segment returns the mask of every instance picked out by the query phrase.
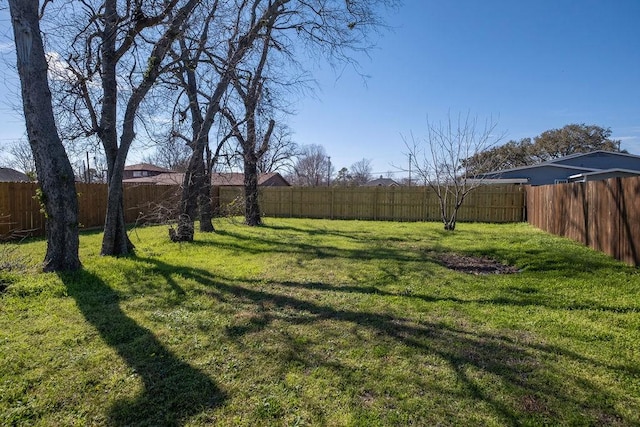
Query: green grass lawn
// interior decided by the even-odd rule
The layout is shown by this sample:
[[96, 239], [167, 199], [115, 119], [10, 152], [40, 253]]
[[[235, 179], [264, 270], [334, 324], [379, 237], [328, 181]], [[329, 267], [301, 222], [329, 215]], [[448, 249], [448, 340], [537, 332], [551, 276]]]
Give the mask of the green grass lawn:
[[[214, 425], [218, 426], [297, 425], [640, 425], [640, 271], [564, 239], [552, 237], [523, 224], [497, 225], [460, 224], [454, 234], [441, 231], [442, 224], [268, 219], [264, 227], [250, 228], [226, 219], [217, 221], [217, 234], [197, 234], [195, 244], [170, 244], [165, 226], [132, 230], [137, 256], [120, 259], [99, 257], [100, 233], [81, 235], [82, 271], [70, 275], [19, 271], [0, 272], [0, 425]], [[506, 275], [474, 275], [451, 271], [435, 261], [445, 252], [486, 256], [519, 267], [521, 273]], [[45, 241], [23, 242], [10, 256], [28, 255], [27, 263], [36, 264], [44, 257]]]

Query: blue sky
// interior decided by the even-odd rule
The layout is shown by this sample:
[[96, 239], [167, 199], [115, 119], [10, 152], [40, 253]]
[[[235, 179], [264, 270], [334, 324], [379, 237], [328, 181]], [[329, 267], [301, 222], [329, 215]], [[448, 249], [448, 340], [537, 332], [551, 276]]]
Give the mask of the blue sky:
[[538, 0], [534, 1], [462, 0], [451, 1], [407, 0], [399, 11], [390, 15], [388, 21], [394, 29], [380, 37], [377, 48], [360, 61], [362, 71], [370, 76], [365, 85], [355, 72], [347, 69], [338, 80], [329, 69], [319, 73], [320, 90], [317, 99], [307, 98], [298, 105], [298, 115], [291, 120], [298, 144], [322, 144], [338, 169], [366, 157], [372, 160], [375, 172], [383, 173], [407, 162], [402, 136], [425, 136], [427, 121], [446, 120], [447, 114], [470, 113], [483, 120], [491, 116], [498, 119], [498, 131], [506, 132], [506, 140], [533, 137], [548, 129], [559, 128], [570, 123], [595, 124], [611, 128], [614, 137], [622, 140], [621, 148], [640, 155], [640, 1], [636, 0]]
[[[381, 33], [369, 57], [359, 58], [361, 72], [370, 76], [366, 81], [350, 68], [345, 69], [339, 77], [328, 67], [313, 70], [320, 89], [296, 104], [297, 115], [289, 119], [297, 144], [323, 144], [337, 171], [363, 158], [371, 159], [375, 174], [385, 174], [408, 162], [402, 136], [425, 136], [427, 122], [446, 119], [447, 114], [470, 113], [482, 120], [491, 116], [498, 121], [498, 131], [507, 133], [504, 141], [535, 136], [546, 130], [574, 123], [594, 124], [612, 128], [614, 138], [622, 139], [622, 148], [640, 155], [640, 0], [449, 0], [406, 0], [400, 10], [387, 14], [387, 21], [393, 30]], [[22, 122], [9, 105], [15, 104], [16, 78], [5, 63], [13, 61], [10, 51], [11, 36], [7, 11], [0, 11], [0, 145], [23, 136]]]

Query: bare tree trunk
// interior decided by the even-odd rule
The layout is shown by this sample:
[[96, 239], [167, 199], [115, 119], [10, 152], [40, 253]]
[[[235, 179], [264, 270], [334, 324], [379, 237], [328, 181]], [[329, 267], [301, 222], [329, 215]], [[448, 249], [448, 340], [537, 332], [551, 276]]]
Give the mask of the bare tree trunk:
[[110, 166], [109, 177], [107, 207], [101, 253], [103, 255], [126, 255], [130, 253], [134, 250], [134, 246], [128, 237], [126, 230], [126, 225], [124, 213], [123, 191], [122, 180], [122, 169]]
[[9, 3], [17, 52], [18, 71], [20, 78], [24, 113], [29, 141], [36, 163], [37, 176], [42, 193], [41, 199], [46, 213], [46, 226], [47, 248], [44, 263], [44, 271], [76, 270], [81, 267], [78, 252], [79, 245], [78, 228], [78, 206], [74, 173], [58, 134], [53, 114], [50, 91], [47, 78], [47, 65], [40, 32], [37, 0], [10, 0]]
[[103, 37], [103, 43], [101, 47], [102, 67], [101, 73], [103, 95], [101, 120], [98, 135], [104, 148], [107, 161], [108, 190], [107, 207], [101, 253], [103, 255], [128, 255], [134, 248], [126, 232], [122, 183], [122, 170], [118, 166], [118, 157], [122, 155], [122, 151], [118, 146], [118, 136], [116, 127], [117, 119], [117, 104], [118, 90], [116, 66], [118, 61], [116, 51], [116, 40], [118, 16], [115, 1], [105, 1], [105, 27]]
[[191, 155], [183, 183], [181, 203], [177, 231], [170, 230], [170, 236], [173, 241], [180, 242], [191, 242], [194, 238], [194, 226], [198, 208], [198, 201], [202, 185], [204, 164], [203, 161], [203, 151], [196, 148]]
[[203, 181], [200, 190], [198, 202], [200, 216], [200, 220], [199, 224], [201, 232], [214, 232], [215, 229], [212, 222], [213, 214], [211, 199], [211, 175], [209, 167], [205, 165], [205, 172], [204, 170]]
[[258, 199], [257, 160], [253, 152], [244, 154], [244, 177], [245, 199], [245, 223], [250, 226], [257, 226], [262, 224], [259, 203]]
[[[123, 172], [128, 152], [135, 138], [134, 124], [140, 104], [156, 81], [161, 71], [161, 65], [174, 40], [180, 34], [180, 29], [198, 3], [198, 0], [188, 0], [177, 10], [177, 0], [165, 2], [166, 8], [157, 17], [137, 20], [136, 25], [127, 31], [126, 37], [122, 37], [120, 25], [123, 19], [118, 13], [119, 2], [115, 0], [104, 0], [100, 19], [105, 27], [98, 33], [101, 39], [100, 50], [100, 73], [102, 89], [101, 110], [99, 123], [94, 123], [94, 129], [103, 144], [108, 165], [108, 179], [109, 183], [107, 209], [101, 255], [128, 255], [134, 248], [126, 233], [122, 184]], [[122, 131], [119, 141], [117, 129], [119, 116], [118, 111], [119, 96], [118, 91], [120, 84], [117, 79], [117, 66], [123, 62], [123, 57], [136, 45], [136, 38], [143, 38], [142, 33], [145, 29], [158, 25], [168, 16], [171, 16], [157, 41], [153, 45], [147, 61], [147, 66], [138, 85], [130, 86], [122, 123]], [[128, 2], [127, 9], [135, 14], [139, 13], [145, 18], [140, 1], [133, 4]], [[94, 122], [98, 120], [94, 110]], [[86, 107], [92, 108], [90, 101]]]
[[212, 220], [213, 216], [213, 212], [211, 200], [211, 176], [214, 163], [217, 158], [217, 151], [216, 154], [216, 159], [213, 158], [208, 142], [205, 145], [206, 159], [203, 163], [203, 179], [198, 198], [198, 202], [200, 217], [200, 232], [213, 232], [215, 231]]

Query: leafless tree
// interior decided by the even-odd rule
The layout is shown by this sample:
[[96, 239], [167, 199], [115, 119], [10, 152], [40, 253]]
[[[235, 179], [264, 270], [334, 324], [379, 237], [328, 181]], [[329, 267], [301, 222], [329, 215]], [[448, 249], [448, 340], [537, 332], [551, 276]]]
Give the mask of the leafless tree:
[[260, 173], [268, 173], [280, 171], [286, 174], [292, 170], [294, 160], [299, 155], [299, 148], [293, 139], [291, 130], [287, 126], [276, 123], [270, 142], [269, 147], [258, 162], [258, 169]]
[[36, 166], [35, 161], [31, 147], [28, 141], [24, 139], [20, 139], [12, 142], [8, 147], [8, 153], [10, 157], [9, 163], [12, 167], [22, 171], [28, 176], [33, 179], [35, 179], [36, 173]]
[[[252, 80], [264, 89], [264, 82], [254, 78], [255, 69], [239, 67], [251, 52], [260, 52], [265, 45], [277, 52], [287, 51], [291, 46], [302, 46], [306, 53], [316, 53], [338, 63], [354, 63], [352, 56], [354, 51], [365, 50], [369, 47], [367, 33], [380, 23], [376, 10], [380, 4], [392, 4], [395, 0], [351, 0], [347, 2], [339, 0], [262, 0], [225, 1], [213, 2], [218, 9], [217, 16], [225, 16], [226, 21], [221, 25], [212, 17], [197, 35], [181, 38], [181, 47], [176, 53], [183, 61], [181, 86], [189, 98], [189, 109], [184, 109], [196, 124], [191, 136], [193, 152], [184, 180], [180, 221], [174, 238], [181, 241], [193, 239], [193, 223], [196, 212], [196, 195], [201, 193], [205, 182], [203, 169], [208, 135], [231, 85], [240, 72], [249, 70], [253, 75]], [[266, 119], [261, 139], [270, 134], [270, 119]], [[246, 115], [234, 114], [237, 120], [244, 122]], [[202, 73], [203, 68], [214, 71]], [[199, 112], [191, 109], [197, 104]], [[254, 65], [259, 67], [260, 61], [255, 61]], [[281, 73], [289, 71], [282, 68]]]
[[314, 144], [301, 147], [299, 156], [297, 158], [293, 168], [293, 172], [291, 179], [294, 185], [317, 187], [328, 183], [328, 177], [331, 175], [329, 158], [323, 146]]
[[120, 0], [88, 1], [78, 2], [64, 2], [58, 6], [57, 13], [64, 16], [65, 23], [56, 22], [59, 27], [72, 28], [73, 33], [59, 39], [53, 33], [49, 36], [61, 57], [56, 61], [59, 81], [65, 83], [60, 105], [65, 105], [68, 118], [65, 123], [74, 125], [69, 128], [69, 135], [75, 128], [77, 137], [97, 137], [102, 144], [108, 165], [108, 200], [101, 254], [106, 255], [122, 255], [133, 251], [133, 245], [127, 235], [124, 221], [122, 179], [126, 159], [136, 134], [136, 118], [141, 104], [163, 70], [167, 52], [199, 0], [169, 0], [161, 2], [126, 1]]
[[[171, 238], [178, 241], [193, 241], [194, 222], [198, 205], [202, 215], [202, 208], [210, 204], [203, 199], [208, 200], [208, 190], [210, 183], [208, 174], [213, 166], [213, 162], [220, 153], [223, 142], [228, 138], [222, 138], [213, 150], [209, 150], [209, 135], [215, 123], [228, 89], [235, 75], [238, 65], [264, 32], [266, 27], [280, 12], [285, 0], [268, 1], [254, 0], [247, 0], [240, 2], [222, 2], [214, 1], [209, 6], [209, 14], [197, 24], [191, 23], [183, 29], [184, 36], [179, 39], [178, 46], [174, 48], [173, 55], [181, 66], [174, 68], [174, 76], [187, 102], [186, 107], [176, 107], [180, 118], [185, 117], [184, 123], [190, 123], [190, 133], [179, 133], [189, 144], [193, 151], [185, 175], [178, 228]], [[201, 214], [201, 229], [204, 222]], [[213, 230], [212, 226], [206, 228]], [[216, 13], [210, 12], [215, 9]]]
[[274, 27], [279, 15], [274, 13], [265, 25], [264, 32], [256, 42], [253, 50], [254, 54], [247, 54], [243, 63], [237, 65], [232, 81], [232, 96], [238, 99], [238, 104], [241, 108], [241, 115], [234, 113], [232, 104], [224, 107], [222, 111], [240, 148], [240, 152], [244, 174], [245, 208], [245, 224], [253, 226], [262, 224], [258, 198], [258, 166], [260, 161], [269, 149], [271, 138], [276, 122], [273, 116], [274, 108], [273, 99], [269, 85], [272, 81], [272, 77], [268, 71], [270, 63], [267, 61], [274, 56], [270, 52], [274, 50], [284, 51], [283, 45], [276, 40], [273, 36]]
[[168, 136], [170, 137], [163, 138], [156, 143], [154, 152], [144, 157], [142, 161], [178, 172], [185, 172], [192, 151], [186, 142], [180, 138], [175, 136]]
[[449, 114], [446, 122], [431, 123], [427, 121], [427, 137], [421, 141], [412, 137], [410, 141], [405, 138], [405, 144], [412, 160], [412, 167], [419, 180], [433, 189], [439, 200], [441, 218], [444, 225], [445, 230], [453, 231], [456, 226], [458, 212], [468, 194], [477, 187], [483, 184], [482, 180], [474, 178], [470, 171], [464, 168], [464, 160], [484, 151], [501, 140], [504, 135], [496, 134], [497, 123], [491, 118], [482, 123], [468, 113], [454, 118]]
[[354, 163], [350, 168], [350, 174], [353, 185], [362, 185], [366, 183], [371, 180], [372, 176], [372, 170], [373, 170], [370, 159], [363, 158], [363, 159], [359, 161]]
[[46, 231], [47, 247], [44, 262], [44, 271], [75, 270], [81, 267], [78, 252], [79, 245], [78, 226], [78, 203], [75, 187], [73, 170], [58, 134], [53, 113], [50, 90], [48, 85], [47, 66], [39, 22], [39, 2], [35, 0], [10, 0], [9, 4], [17, 56], [17, 66], [21, 84], [22, 101], [28, 137], [35, 162], [37, 176], [41, 190], [40, 200], [45, 209], [47, 221]]

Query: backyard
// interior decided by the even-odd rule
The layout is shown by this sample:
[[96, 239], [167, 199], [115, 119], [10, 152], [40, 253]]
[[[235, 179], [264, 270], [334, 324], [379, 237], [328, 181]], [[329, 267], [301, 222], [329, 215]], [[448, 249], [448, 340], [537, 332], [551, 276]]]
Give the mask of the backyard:
[[250, 228], [233, 219], [218, 219], [215, 234], [197, 233], [194, 244], [170, 244], [166, 226], [138, 228], [129, 233], [138, 250], [132, 258], [99, 257], [101, 233], [88, 232], [81, 234], [82, 271], [62, 274], [37, 273], [34, 266], [44, 257], [45, 240], [2, 245], [3, 269], [0, 273], [0, 425], [188, 425], [192, 426], [319, 425], [640, 425], [640, 271], [569, 240], [548, 235], [526, 224], [460, 224], [454, 233], [442, 231], [442, 224], [362, 221], [340, 221], [266, 218], [265, 226]]

